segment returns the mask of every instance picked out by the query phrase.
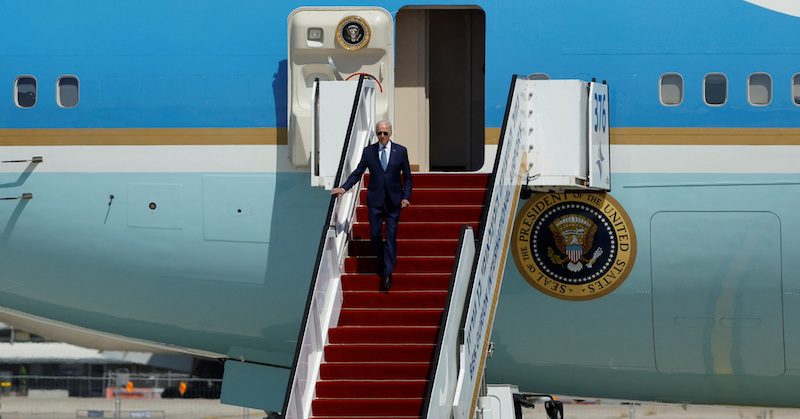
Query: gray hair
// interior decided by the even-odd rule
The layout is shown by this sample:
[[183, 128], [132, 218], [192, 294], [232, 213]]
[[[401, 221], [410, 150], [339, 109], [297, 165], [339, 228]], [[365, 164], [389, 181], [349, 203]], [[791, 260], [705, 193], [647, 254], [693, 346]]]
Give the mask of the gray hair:
[[390, 131], [393, 131], [392, 125], [390, 121], [386, 120], [380, 120], [382, 121], [378, 121], [375, 126], [375, 130], [377, 133], [378, 129], [378, 126], [384, 124], [382, 125], [387, 125]]

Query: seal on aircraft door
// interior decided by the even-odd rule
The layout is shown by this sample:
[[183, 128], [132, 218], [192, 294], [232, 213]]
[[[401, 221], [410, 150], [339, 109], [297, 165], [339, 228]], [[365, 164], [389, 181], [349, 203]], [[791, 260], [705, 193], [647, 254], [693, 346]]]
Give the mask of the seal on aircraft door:
[[572, 193], [542, 193], [530, 199], [517, 215], [512, 243], [512, 251], [517, 267], [524, 277], [533, 287], [550, 296], [570, 300], [586, 300], [600, 297], [607, 294], [622, 284], [633, 266], [636, 254], [636, 241], [632, 222], [620, 204], [607, 193]]
[[340, 21], [337, 28], [336, 37], [337, 43], [343, 48], [350, 51], [355, 51], [366, 47], [370, 39], [370, 28], [365, 19], [358, 16], [347, 16]]

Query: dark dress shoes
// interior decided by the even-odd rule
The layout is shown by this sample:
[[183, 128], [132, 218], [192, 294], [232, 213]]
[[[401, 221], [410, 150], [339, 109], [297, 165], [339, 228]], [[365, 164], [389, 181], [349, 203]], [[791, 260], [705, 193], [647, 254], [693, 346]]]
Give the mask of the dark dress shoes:
[[386, 275], [381, 278], [383, 278], [382, 285], [383, 289], [387, 291], [391, 288], [392, 284], [392, 276], [390, 275]]

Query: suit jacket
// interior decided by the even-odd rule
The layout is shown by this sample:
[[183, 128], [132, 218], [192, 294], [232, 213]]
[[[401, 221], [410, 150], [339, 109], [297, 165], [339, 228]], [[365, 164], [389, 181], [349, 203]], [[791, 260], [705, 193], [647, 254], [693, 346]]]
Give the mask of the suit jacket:
[[368, 168], [370, 172], [370, 178], [367, 195], [367, 207], [387, 206], [387, 210], [400, 207], [401, 200], [406, 199], [410, 201], [412, 189], [412, 179], [407, 148], [392, 141], [386, 172], [382, 169], [379, 154], [381, 143], [377, 142], [364, 148], [361, 160], [356, 168], [341, 187], [348, 190], [359, 181], [364, 172]]

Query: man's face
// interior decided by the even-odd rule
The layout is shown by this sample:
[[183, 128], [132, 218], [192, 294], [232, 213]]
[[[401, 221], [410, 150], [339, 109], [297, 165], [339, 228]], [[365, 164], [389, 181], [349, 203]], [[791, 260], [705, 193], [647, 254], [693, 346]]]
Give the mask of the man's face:
[[383, 124], [379, 124], [377, 127], [376, 134], [380, 144], [385, 146], [389, 141], [391, 137], [392, 133], [391, 128]]

